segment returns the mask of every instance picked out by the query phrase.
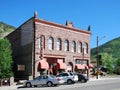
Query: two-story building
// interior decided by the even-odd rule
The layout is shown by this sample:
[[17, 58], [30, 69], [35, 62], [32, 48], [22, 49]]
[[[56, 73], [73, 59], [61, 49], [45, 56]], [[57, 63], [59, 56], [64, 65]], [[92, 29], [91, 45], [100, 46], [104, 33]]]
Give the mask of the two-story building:
[[14, 68], [14, 75], [16, 80], [23, 79], [28, 79], [28, 76], [32, 75], [34, 77], [33, 78], [40, 75], [45, 73], [47, 74], [51, 74], [55, 75], [58, 73], [66, 71], [69, 72], [74, 72], [74, 71], [88, 75], [89, 74], [90, 54], [90, 37], [91, 35], [90, 28], [89, 26], [88, 30], [82, 30], [74, 27], [74, 24], [70, 22], [66, 21], [66, 24], [64, 25], [59, 24], [52, 22], [44, 20], [38, 18], [37, 13], [35, 13], [34, 16], [25, 22], [19, 27], [14, 31], [7, 36], [11, 43], [13, 52]]

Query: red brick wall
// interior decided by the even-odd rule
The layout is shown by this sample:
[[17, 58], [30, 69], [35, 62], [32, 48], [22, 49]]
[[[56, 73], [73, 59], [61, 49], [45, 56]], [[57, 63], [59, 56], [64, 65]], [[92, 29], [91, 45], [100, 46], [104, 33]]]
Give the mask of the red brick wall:
[[[82, 46], [85, 43], [89, 44], [88, 45], [88, 52], [84, 57], [85, 58], [88, 60], [90, 59], [90, 39], [91, 33], [88, 31], [86, 31], [75, 29], [71, 27], [64, 26], [59, 24], [54, 23], [40, 20], [36, 20], [35, 22], [36, 26], [36, 53], [40, 53], [39, 46], [38, 48], [39, 44], [39, 39], [40, 35], [44, 35], [45, 37], [45, 49], [44, 53], [45, 55], [49, 55], [49, 54], [54, 56], [57, 55], [62, 55], [60, 56], [64, 55], [66, 59], [65, 62], [74, 62], [73, 59], [77, 59], [77, 58], [81, 59], [83, 58], [83, 54], [84, 53], [78, 53], [77, 47], [78, 45], [79, 40], [81, 43], [82, 41]], [[49, 37], [53, 37], [54, 41], [54, 50], [48, 50], [48, 39]], [[62, 41], [62, 50], [60, 51], [56, 50], [56, 42], [57, 38], [60, 38]], [[64, 42], [66, 39], [69, 40], [69, 51], [64, 51]], [[71, 46], [73, 39], [76, 43], [76, 52], [72, 53], [74, 52], [71, 52]], [[37, 54], [36, 59], [39, 60], [39, 55], [38, 56]]]

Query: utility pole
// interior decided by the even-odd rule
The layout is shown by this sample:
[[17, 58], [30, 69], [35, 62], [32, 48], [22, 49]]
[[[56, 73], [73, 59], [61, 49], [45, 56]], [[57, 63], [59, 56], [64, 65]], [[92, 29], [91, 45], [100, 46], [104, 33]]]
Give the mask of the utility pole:
[[97, 71], [96, 75], [97, 73], [96, 77], [98, 80], [98, 74], [99, 76], [98, 71], [99, 71], [99, 67], [98, 54], [98, 35], [97, 38], [97, 45], [96, 50], [96, 54], [97, 66]]
[[98, 79], [99, 72], [98, 74], [99, 70], [99, 60], [98, 55], [99, 57], [98, 52], [99, 54], [99, 48], [98, 44], [99, 42], [102, 38], [106, 38], [106, 36], [103, 36], [103, 37], [99, 39], [97, 35], [96, 42], [97, 45], [96, 50], [96, 54], [97, 66], [97, 71], [96, 75], [97, 73], [96, 78]]

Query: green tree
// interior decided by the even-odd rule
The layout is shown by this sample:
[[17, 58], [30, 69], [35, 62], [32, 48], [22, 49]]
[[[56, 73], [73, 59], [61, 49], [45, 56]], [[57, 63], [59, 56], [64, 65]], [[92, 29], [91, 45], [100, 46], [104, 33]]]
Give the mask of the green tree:
[[120, 75], [120, 58], [116, 60], [116, 67], [115, 72]]
[[114, 61], [111, 54], [105, 53], [100, 54], [102, 55], [102, 66], [106, 67], [109, 73], [112, 74], [114, 70]]
[[11, 53], [12, 55], [11, 46], [10, 42], [6, 39], [0, 39], [0, 78], [5, 78], [9, 77], [13, 75], [12, 68], [13, 61], [12, 58]]

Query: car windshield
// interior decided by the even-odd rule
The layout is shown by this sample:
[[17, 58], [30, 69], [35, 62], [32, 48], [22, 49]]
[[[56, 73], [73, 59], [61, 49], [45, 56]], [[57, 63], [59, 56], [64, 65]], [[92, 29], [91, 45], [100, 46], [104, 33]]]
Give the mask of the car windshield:
[[73, 76], [73, 73], [70, 73], [71, 76]]
[[56, 78], [56, 76], [52, 75], [48, 75], [48, 77], [52, 78]]

